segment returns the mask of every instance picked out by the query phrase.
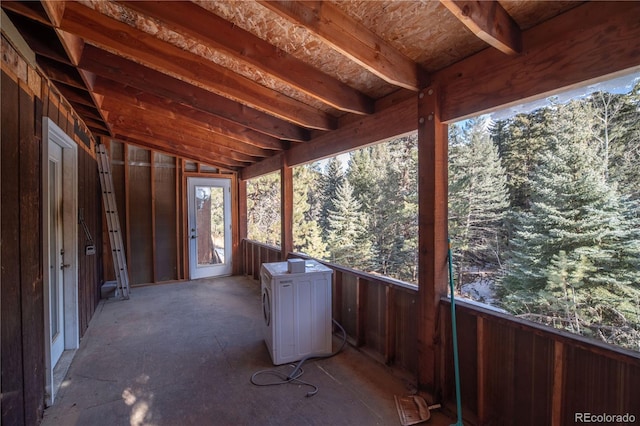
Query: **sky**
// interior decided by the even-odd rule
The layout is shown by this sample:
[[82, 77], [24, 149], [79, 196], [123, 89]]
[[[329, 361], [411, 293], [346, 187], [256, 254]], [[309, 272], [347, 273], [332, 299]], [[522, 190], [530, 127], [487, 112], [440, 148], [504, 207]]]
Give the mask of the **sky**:
[[[489, 116], [492, 120], [499, 120], [506, 119], [520, 113], [527, 113], [546, 106], [550, 104], [551, 98], [557, 103], [565, 103], [573, 99], [578, 99], [587, 96], [596, 91], [604, 91], [619, 94], [629, 93], [640, 78], [640, 71], [619, 77], [589, 85], [583, 86], [545, 98], [539, 99], [531, 102], [520, 104], [491, 113]], [[345, 153], [338, 156], [344, 169], [348, 168], [349, 153]], [[321, 170], [325, 169], [329, 159], [320, 160]], [[464, 124], [464, 120], [458, 124]]]
[[527, 113], [546, 106], [550, 104], [550, 99], [554, 99], [556, 103], [565, 103], [573, 99], [579, 99], [597, 91], [604, 91], [617, 94], [622, 94], [630, 92], [634, 85], [640, 78], [640, 71], [605, 81], [580, 87], [545, 98], [503, 109], [489, 115], [494, 120], [500, 120], [508, 118], [520, 113]]

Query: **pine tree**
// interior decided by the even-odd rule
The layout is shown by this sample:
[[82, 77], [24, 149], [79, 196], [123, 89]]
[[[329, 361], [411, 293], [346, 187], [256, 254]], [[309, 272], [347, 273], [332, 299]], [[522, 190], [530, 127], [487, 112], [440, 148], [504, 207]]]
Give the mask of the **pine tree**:
[[411, 282], [417, 282], [417, 135], [413, 134], [389, 142], [365, 148], [352, 153], [347, 176], [354, 189], [354, 195], [361, 205], [361, 211], [366, 215], [367, 231], [371, 239], [372, 247], [372, 256], [371, 271]]
[[327, 163], [325, 172], [322, 175], [319, 181], [320, 209], [318, 220], [318, 224], [322, 232], [322, 234], [326, 236], [329, 228], [328, 218], [330, 214], [330, 211], [336, 209], [333, 203], [337, 188], [341, 185], [345, 178], [342, 164], [337, 157], [333, 157]]
[[502, 220], [508, 205], [505, 172], [501, 165], [497, 149], [489, 137], [486, 119], [475, 119], [467, 122], [465, 127], [459, 134], [450, 148], [449, 167], [449, 232], [453, 242], [454, 257], [458, 278], [457, 283], [462, 283], [463, 273], [472, 265], [483, 267], [488, 263], [500, 264], [503, 241]]
[[640, 199], [640, 148], [640, 79], [638, 79], [630, 93], [626, 94], [615, 94], [604, 92], [597, 92], [591, 95], [588, 100], [595, 118], [594, 123], [594, 129], [599, 146], [599, 151], [605, 163], [605, 175], [610, 183], [617, 183], [620, 193], [634, 199]]
[[280, 208], [280, 177], [279, 173], [272, 173], [256, 178], [252, 179], [247, 182], [247, 214], [248, 238], [269, 244], [280, 245], [281, 227]]
[[567, 105], [556, 105], [555, 121], [550, 125], [555, 136], [548, 141], [548, 148], [541, 158], [531, 182], [531, 209], [517, 215], [515, 237], [511, 242], [511, 255], [502, 282], [505, 305], [515, 312], [545, 318], [547, 323], [585, 334], [598, 334], [602, 339], [603, 329], [599, 324], [616, 318], [621, 322], [638, 324], [638, 310], [629, 300], [636, 300], [640, 295], [638, 220], [629, 216], [629, 209], [613, 187], [607, 184], [603, 161], [591, 122], [592, 117], [583, 104], [573, 102]]
[[293, 177], [294, 185], [293, 228], [293, 234], [294, 250], [301, 252], [313, 257], [323, 259], [327, 257], [326, 245], [322, 238], [320, 227], [318, 226], [319, 208], [317, 208], [317, 198], [315, 194], [320, 178], [320, 173], [315, 165], [303, 165], [294, 169]]
[[332, 202], [334, 209], [329, 210], [328, 222], [329, 226], [328, 233], [328, 248], [331, 262], [340, 264], [362, 270], [369, 270], [371, 254], [371, 245], [368, 239], [365, 218], [360, 211], [360, 204], [353, 196], [353, 191], [349, 181], [345, 180], [338, 187]]
[[529, 206], [531, 194], [531, 185], [530, 176], [539, 163], [539, 155], [546, 145], [550, 135], [549, 123], [552, 118], [552, 109], [542, 108], [528, 114], [519, 114], [509, 119], [497, 121], [491, 125], [491, 138], [497, 146], [501, 161], [506, 173], [511, 207], [517, 210], [526, 210]]

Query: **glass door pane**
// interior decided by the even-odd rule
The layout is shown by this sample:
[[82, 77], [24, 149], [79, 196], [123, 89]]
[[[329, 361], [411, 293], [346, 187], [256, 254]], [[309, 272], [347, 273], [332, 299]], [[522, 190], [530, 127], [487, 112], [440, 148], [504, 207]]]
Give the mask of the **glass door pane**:
[[224, 188], [213, 186], [196, 186], [195, 192], [196, 212], [197, 258], [198, 260], [198, 266], [206, 266], [214, 264], [225, 264], [225, 222], [224, 199]]
[[188, 177], [188, 183], [189, 251], [189, 265], [190, 277], [194, 279], [208, 277], [230, 275], [232, 271], [232, 261], [231, 250], [232, 246], [231, 229], [231, 202], [230, 179], [218, 178]]

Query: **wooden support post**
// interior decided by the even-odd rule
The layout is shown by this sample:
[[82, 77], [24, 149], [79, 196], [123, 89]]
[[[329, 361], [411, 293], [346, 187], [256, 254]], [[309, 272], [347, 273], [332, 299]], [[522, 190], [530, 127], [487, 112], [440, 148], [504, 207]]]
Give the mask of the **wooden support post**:
[[384, 346], [384, 360], [387, 365], [391, 364], [395, 358], [396, 338], [396, 308], [395, 297], [396, 293], [392, 286], [386, 284], [385, 289], [385, 322], [384, 337], [385, 341]]
[[553, 391], [552, 395], [551, 424], [553, 426], [558, 426], [563, 423], [562, 408], [563, 403], [564, 375], [564, 347], [563, 343], [559, 341], [555, 341], [554, 350], [553, 377]]
[[155, 151], [150, 150], [150, 180], [151, 202], [151, 217], [152, 245], [151, 249], [152, 255], [152, 282], [157, 282], [157, 259], [156, 248], [157, 244], [156, 237], [156, 201], [155, 168]]
[[249, 252], [243, 242], [247, 237], [247, 181], [237, 178], [238, 186], [238, 235], [239, 243], [241, 248], [240, 252], [243, 257], [242, 262], [235, 262], [242, 267], [233, 272], [236, 274], [244, 273], [246, 276], [248, 269], [248, 260]]
[[188, 209], [188, 198], [187, 181], [185, 174], [187, 171], [187, 160], [183, 158], [182, 161], [182, 167], [181, 186], [182, 200], [181, 198], [183, 220], [182, 222], [183, 236], [182, 240], [183, 256], [183, 267], [185, 278], [190, 280], [189, 257], [190, 256], [189, 249], [190, 239]]
[[[130, 169], [129, 168], [129, 145], [123, 142], [124, 177], [125, 205], [125, 212], [124, 210], [126, 231], [124, 243], [126, 247], [126, 261], [127, 265], [132, 265], [131, 242], [131, 235], [130, 231], [131, 227], [130, 214], [130, 199], [129, 176]], [[112, 162], [113, 153], [110, 151], [109, 158]]]
[[342, 324], [342, 318], [343, 296], [343, 287], [342, 272], [337, 270], [334, 273], [334, 284], [333, 307], [333, 317], [338, 323]]
[[175, 183], [175, 214], [176, 220], [175, 224], [176, 240], [176, 279], [180, 280], [184, 278], [181, 260], [181, 230], [180, 225], [182, 217], [181, 216], [182, 212], [180, 207], [181, 203], [180, 181], [181, 177], [181, 167], [182, 161], [178, 156], [174, 157], [175, 173], [174, 177]]
[[433, 400], [438, 400], [441, 387], [438, 372], [441, 361], [439, 357], [440, 337], [438, 331], [438, 318], [440, 298], [447, 295], [447, 153], [448, 147], [447, 126], [440, 121], [439, 100], [438, 88], [434, 85], [420, 91], [418, 97], [418, 135], [419, 235], [419, 287], [418, 296], [419, 300], [418, 335], [418, 385], [431, 395]]
[[292, 168], [287, 166], [286, 161], [283, 156], [283, 164], [281, 168], [281, 259], [282, 261], [286, 260], [289, 252], [293, 251], [293, 172]]
[[359, 347], [365, 344], [366, 338], [365, 333], [367, 310], [367, 298], [368, 282], [364, 279], [360, 277], [356, 277], [356, 318], [355, 345]]
[[486, 416], [487, 412], [486, 405], [486, 364], [485, 360], [486, 356], [485, 319], [481, 316], [476, 317], [477, 351], [477, 408], [478, 424], [486, 424], [487, 421]]

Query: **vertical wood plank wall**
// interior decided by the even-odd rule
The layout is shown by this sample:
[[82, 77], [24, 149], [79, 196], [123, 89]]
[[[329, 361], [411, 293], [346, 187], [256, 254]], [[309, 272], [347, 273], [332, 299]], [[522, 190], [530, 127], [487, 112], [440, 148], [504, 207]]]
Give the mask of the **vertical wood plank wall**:
[[[227, 177], [231, 180], [233, 189], [232, 206], [232, 215], [236, 231], [238, 226], [237, 217], [238, 201], [235, 174], [220, 174], [217, 169], [113, 139], [103, 138], [102, 142], [109, 146], [110, 160], [116, 199], [129, 270], [130, 281], [131, 285], [142, 285], [175, 281], [188, 279], [188, 259], [187, 228], [186, 178], [190, 176], [213, 177]], [[105, 250], [104, 262], [105, 276], [109, 279], [114, 279], [112, 261]], [[238, 232], [234, 231], [233, 241], [237, 266], [241, 262], [238, 239]], [[240, 271], [242, 267], [236, 266], [235, 271]]]
[[[134, 285], [171, 281], [183, 279], [181, 240], [177, 223], [182, 205], [183, 193], [181, 159], [115, 140], [103, 138], [103, 142], [109, 146], [110, 160], [119, 219], [126, 251], [130, 282]], [[105, 256], [104, 263], [107, 276], [111, 277], [113, 268], [110, 257]]]
[[70, 106], [38, 71], [31, 67], [3, 35], [1, 39], [2, 44], [1, 101], [1, 220], [1, 324], [2, 424], [12, 425], [37, 424], [42, 417], [44, 406], [45, 335], [44, 330], [44, 295], [42, 246], [43, 242], [42, 155], [43, 134], [42, 123], [43, 117], [49, 117], [78, 144], [78, 207], [82, 212], [97, 249], [96, 255], [84, 256], [85, 232], [79, 224], [78, 293], [80, 335], [84, 335], [99, 300], [99, 288], [102, 283], [101, 248], [102, 243], [99, 189], [94, 147]]

